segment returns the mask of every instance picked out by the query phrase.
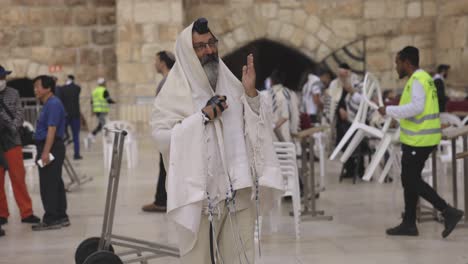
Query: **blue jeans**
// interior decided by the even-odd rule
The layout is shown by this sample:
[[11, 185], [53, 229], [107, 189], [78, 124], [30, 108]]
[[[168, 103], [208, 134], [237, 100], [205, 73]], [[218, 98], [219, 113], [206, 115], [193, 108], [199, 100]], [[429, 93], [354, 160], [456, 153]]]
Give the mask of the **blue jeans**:
[[80, 155], [80, 143], [79, 139], [80, 131], [80, 117], [70, 117], [66, 119], [67, 123], [67, 127], [70, 126], [72, 131], [73, 140], [74, 146], [74, 157], [79, 157]]

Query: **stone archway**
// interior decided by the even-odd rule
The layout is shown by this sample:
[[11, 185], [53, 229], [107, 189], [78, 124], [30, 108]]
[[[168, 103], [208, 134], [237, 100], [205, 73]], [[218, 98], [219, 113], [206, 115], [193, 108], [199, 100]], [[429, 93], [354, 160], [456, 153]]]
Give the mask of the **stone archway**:
[[264, 85], [264, 80], [276, 69], [284, 73], [286, 78], [284, 85], [292, 89], [298, 89], [302, 85], [304, 72], [316, 69], [317, 64], [299, 51], [268, 39], [258, 39], [224, 56], [223, 60], [233, 73], [240, 79], [242, 74], [242, 66], [245, 65], [246, 56], [251, 53], [254, 55], [255, 61], [255, 66], [257, 73], [257, 81], [256, 86], [261, 89]]

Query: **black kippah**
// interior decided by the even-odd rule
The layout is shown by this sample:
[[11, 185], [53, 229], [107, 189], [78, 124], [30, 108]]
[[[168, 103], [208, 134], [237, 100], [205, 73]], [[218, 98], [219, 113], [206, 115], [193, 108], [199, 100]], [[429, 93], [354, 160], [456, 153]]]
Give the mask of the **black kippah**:
[[202, 17], [203, 18], [198, 18], [194, 23], [192, 30], [192, 32], [196, 32], [199, 34], [205, 34], [211, 31], [209, 30], [208, 25], [208, 21], [207, 19]]

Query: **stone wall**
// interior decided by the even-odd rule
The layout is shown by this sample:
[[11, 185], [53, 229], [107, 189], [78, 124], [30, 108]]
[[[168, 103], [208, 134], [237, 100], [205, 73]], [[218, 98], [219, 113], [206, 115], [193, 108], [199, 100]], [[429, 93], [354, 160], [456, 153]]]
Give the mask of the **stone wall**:
[[468, 76], [467, 72], [468, 66], [468, 0], [453, 0], [447, 1], [439, 0], [439, 10], [436, 22], [436, 29], [437, 35], [435, 41], [435, 50], [434, 54], [436, 63], [449, 63], [452, 67], [448, 80], [450, 86], [465, 91], [468, 87]]
[[[49, 65], [62, 65], [62, 71], [54, 74], [59, 78], [59, 82], [63, 83], [67, 74], [74, 74], [79, 82], [83, 87], [83, 94], [88, 95], [96, 83], [97, 76], [102, 76], [110, 80], [116, 80], [115, 30], [116, 18], [115, 0], [1, 0], [2, 12], [0, 16], [0, 64], [14, 71], [11, 77], [16, 78], [28, 77], [32, 78], [40, 74], [50, 74]], [[115, 86], [115, 82], [110, 81], [110, 87]]]
[[117, 73], [121, 96], [129, 95], [148, 96], [154, 96], [156, 89], [157, 82], [161, 81], [161, 75], [157, 74], [154, 66], [155, 54], [159, 51], [164, 50], [168, 50], [172, 51], [177, 36], [182, 28], [183, 19], [182, 0], [118, 0], [117, 3], [117, 54], [118, 62]]
[[[212, 29], [221, 41], [220, 53], [225, 54], [229, 53], [258, 38], [265, 38], [282, 43], [287, 46], [300, 51], [312, 60], [319, 62], [331, 52], [356, 39], [366, 38], [367, 69], [375, 73], [381, 80], [383, 88], [393, 88], [402, 87], [402, 83], [398, 81], [394, 68], [394, 57], [396, 52], [406, 45], [414, 45], [420, 48], [421, 54], [421, 63], [423, 67], [432, 70], [436, 62], [434, 58], [434, 51], [436, 40], [436, 19], [440, 6], [445, 6], [444, 1], [430, 0], [313, 0], [307, 1], [293, 0], [185, 0], [186, 23], [200, 16], [208, 17]], [[462, 0], [458, 2], [468, 2]]]

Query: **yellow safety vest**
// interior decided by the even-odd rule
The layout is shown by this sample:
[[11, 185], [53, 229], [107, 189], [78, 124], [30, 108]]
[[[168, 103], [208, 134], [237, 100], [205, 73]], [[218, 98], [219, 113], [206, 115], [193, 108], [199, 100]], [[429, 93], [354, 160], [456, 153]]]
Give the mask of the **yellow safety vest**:
[[96, 113], [108, 113], [109, 111], [109, 106], [106, 98], [104, 98], [104, 93], [106, 90], [106, 88], [102, 86], [98, 86], [93, 90], [92, 94], [93, 112]]
[[433, 146], [438, 145], [441, 139], [441, 126], [439, 114], [439, 110], [437, 92], [435, 85], [431, 76], [426, 72], [421, 70], [414, 73], [407, 82], [400, 100], [399, 105], [404, 105], [411, 102], [411, 91], [413, 82], [416, 80], [422, 84], [426, 97], [425, 102], [424, 111], [416, 116], [400, 120], [400, 141], [404, 144], [416, 147]]

